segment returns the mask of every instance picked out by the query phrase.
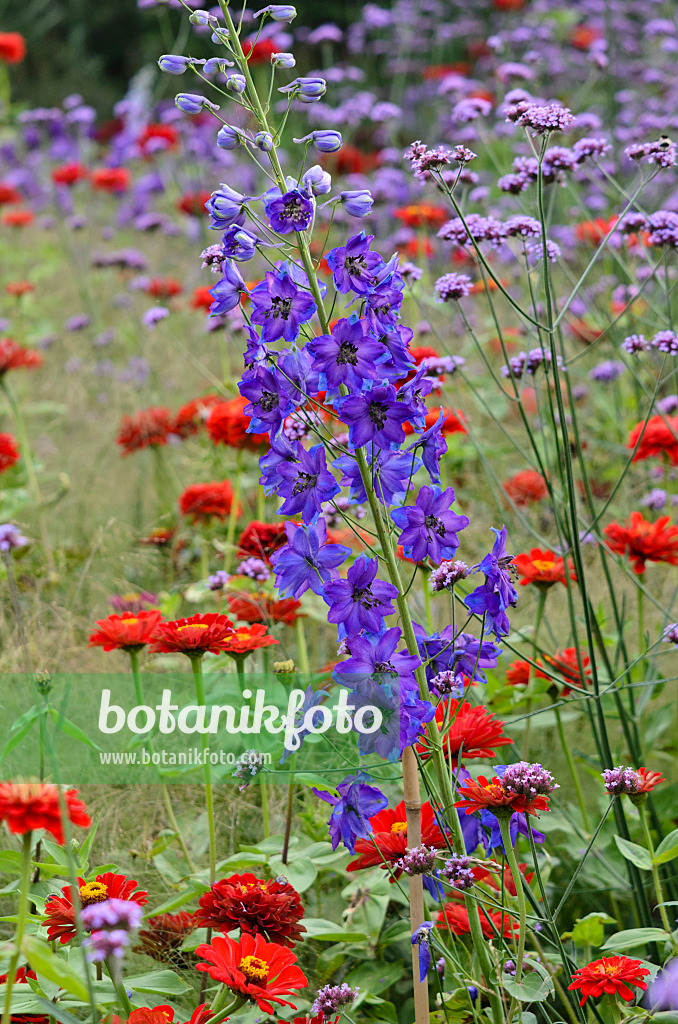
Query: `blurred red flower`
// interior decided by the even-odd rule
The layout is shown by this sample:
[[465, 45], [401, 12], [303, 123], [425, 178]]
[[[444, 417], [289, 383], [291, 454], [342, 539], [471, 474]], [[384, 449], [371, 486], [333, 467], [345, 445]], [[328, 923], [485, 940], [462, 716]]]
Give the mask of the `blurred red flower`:
[[249, 404], [247, 399], [240, 395], [228, 401], [221, 401], [213, 407], [207, 420], [207, 429], [212, 441], [216, 444], [220, 443], [233, 448], [258, 452], [263, 445], [268, 445], [269, 441], [267, 434], [247, 433], [247, 429], [251, 422], [251, 417], [243, 413], [244, 407]]
[[1, 182], [0, 183], [0, 206], [14, 204], [22, 202], [22, 195], [14, 186]]
[[176, 913], [168, 913], [151, 916], [144, 922], [144, 926], [138, 933], [139, 944], [134, 950], [142, 952], [160, 962], [169, 962], [177, 966], [188, 966], [187, 959], [180, 949], [186, 937], [199, 927], [200, 922], [195, 913], [184, 911]]
[[[456, 412], [451, 409], [443, 407], [444, 417], [442, 428], [443, 435], [459, 432], [466, 433], [463, 414], [458, 411]], [[440, 407], [427, 412], [425, 419], [425, 428], [426, 430], [435, 425], [439, 417], [440, 411]], [[403, 425], [404, 434], [410, 434], [414, 433], [414, 428], [407, 420]]]
[[177, 201], [176, 206], [179, 211], [191, 216], [195, 216], [206, 215], [205, 204], [210, 199], [211, 193], [207, 191], [194, 191], [185, 193]]
[[151, 642], [156, 628], [162, 617], [161, 612], [156, 610], [148, 610], [135, 613], [125, 612], [120, 615], [112, 614], [107, 617], [96, 622], [99, 629], [92, 632], [89, 638], [89, 646], [101, 646], [104, 651], [121, 650], [128, 651], [138, 651]]
[[170, 277], [165, 278], [161, 277], [153, 277], [144, 290], [150, 296], [158, 298], [169, 298], [182, 292], [182, 286], [180, 282], [174, 278]]
[[526, 507], [547, 497], [548, 491], [546, 483], [543, 476], [531, 468], [517, 473], [505, 481], [502, 486], [508, 497], [519, 507]]
[[211, 394], [199, 397], [188, 402], [179, 409], [172, 423], [172, 432], [184, 439], [197, 433], [200, 427], [204, 425], [209, 415], [209, 410], [215, 405], [222, 401], [220, 396]]
[[261, 558], [267, 561], [272, 553], [287, 543], [287, 537], [285, 531], [285, 523], [281, 522], [271, 524], [252, 519], [238, 539], [237, 546], [238, 557], [242, 558], [252, 556]]
[[35, 369], [43, 366], [43, 359], [39, 352], [22, 347], [15, 340], [8, 337], [0, 338], [0, 377], [10, 370], [20, 368]]
[[[212, 517], [224, 519], [230, 515], [233, 499], [233, 491], [230, 481], [224, 480], [191, 485], [185, 489], [179, 500], [182, 516], [190, 517], [192, 522], [205, 521]], [[240, 506], [237, 513], [240, 514]]]
[[[498, 932], [505, 938], [517, 937], [519, 930], [519, 923], [507, 913], [500, 911], [492, 912], [488, 915], [483, 909], [479, 908], [480, 923], [483, 935], [487, 938], [495, 938]], [[450, 930], [454, 935], [459, 936], [470, 933], [470, 925], [466, 908], [462, 903], [450, 902], [443, 907], [436, 921], [437, 927], [446, 930]]]
[[[581, 688], [587, 687], [591, 680], [590, 658], [582, 648], [579, 653], [583, 670], [583, 679], [580, 671], [576, 648], [572, 647], [557, 652], [553, 655], [544, 654], [544, 661], [550, 668], [563, 676], [565, 682]], [[565, 684], [561, 695], [566, 696], [571, 692], [571, 688]]]
[[134, 452], [150, 446], [166, 445], [171, 431], [172, 421], [171, 411], [165, 407], [150, 407], [131, 416], [125, 415], [122, 420], [116, 442], [123, 450], [122, 455], [126, 456]]
[[[444, 725], [447, 710], [448, 724], [442, 738], [445, 758], [456, 762], [460, 754], [464, 758], [493, 758], [497, 755], [494, 748], [514, 743], [511, 739], [503, 735], [503, 723], [481, 705], [473, 706], [465, 701], [459, 706], [460, 702], [453, 699], [439, 703], [436, 712], [436, 722], [440, 728]], [[430, 756], [426, 742], [417, 744], [417, 751], [424, 757]]]
[[302, 603], [292, 598], [276, 600], [269, 595], [262, 593], [243, 593], [236, 595], [228, 595], [227, 599], [230, 612], [235, 619], [251, 623], [278, 623], [291, 626], [295, 624]]
[[23, 209], [17, 210], [10, 210], [4, 213], [0, 219], [0, 222], [6, 226], [18, 228], [28, 226], [34, 222], [34, 215], [31, 210]]
[[444, 207], [426, 203], [412, 204], [393, 210], [394, 215], [406, 225], [415, 228], [425, 227], [436, 228], [440, 227], [449, 217], [449, 211]]
[[[164, 151], [174, 149], [177, 147], [179, 140], [179, 134], [176, 128], [171, 125], [161, 124], [148, 124], [143, 130], [139, 136], [137, 142], [141, 150], [146, 154], [155, 150], [156, 147]], [[149, 144], [152, 140], [154, 144], [153, 148]]]
[[5, 285], [5, 292], [13, 296], [18, 297], [35, 291], [35, 285], [28, 281], [24, 280], [20, 280], [9, 282]]
[[632, 511], [627, 524], [611, 523], [604, 528], [603, 533], [612, 552], [622, 555], [627, 555], [631, 560], [634, 573], [641, 576], [645, 571], [647, 561], [662, 562], [673, 565], [678, 565], [678, 527], [672, 523], [669, 516], [660, 517], [655, 523], [648, 522], [639, 511]]
[[17, 463], [20, 458], [20, 453], [13, 435], [6, 433], [0, 433], [0, 473], [4, 472]]
[[78, 162], [71, 162], [58, 166], [52, 169], [51, 176], [53, 182], [60, 185], [71, 186], [89, 177], [89, 173], [88, 169]]
[[27, 52], [26, 43], [24, 38], [19, 32], [0, 32], [0, 61], [10, 64], [15, 64], [23, 61]]
[[[4, 821], [12, 833], [23, 835], [30, 831], [41, 829], [48, 831], [60, 845], [64, 843], [63, 826], [58, 786], [52, 784], [0, 782], [0, 821]], [[69, 789], [63, 793], [69, 819], [73, 824], [83, 827], [89, 827], [91, 820], [84, 804], [78, 797], [77, 789]]]
[[91, 175], [91, 184], [93, 189], [115, 193], [121, 193], [125, 191], [129, 188], [131, 181], [131, 172], [126, 167], [103, 167], [93, 171]]
[[678, 465], [678, 416], [670, 417], [664, 417], [657, 415], [649, 418], [648, 422], [642, 421], [635, 425], [630, 432], [626, 447], [630, 450], [637, 448], [633, 457], [632, 461], [643, 461], [654, 456], [666, 456], [671, 465]]
[[512, 564], [522, 578], [520, 582], [522, 586], [533, 584], [541, 588], [547, 588], [559, 582], [566, 586], [566, 572], [569, 572], [572, 580], [576, 581], [577, 577], [568, 562], [567, 570], [563, 558], [548, 550], [544, 551], [533, 547], [528, 554], [522, 553], [518, 555], [512, 560]]

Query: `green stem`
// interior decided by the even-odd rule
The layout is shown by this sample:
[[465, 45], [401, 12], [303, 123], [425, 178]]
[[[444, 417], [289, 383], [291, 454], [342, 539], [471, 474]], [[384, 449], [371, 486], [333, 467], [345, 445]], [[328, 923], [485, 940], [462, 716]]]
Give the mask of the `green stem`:
[[652, 864], [652, 873], [655, 892], [661, 919], [663, 927], [671, 937], [671, 943], [675, 954], [677, 947], [676, 941], [673, 937], [672, 933], [672, 929], [665, 904], [665, 899], [658, 867], [654, 862], [655, 850], [644, 806], [640, 805], [638, 808], [644, 840], [653, 863]]
[[123, 1009], [128, 1017], [133, 1011], [133, 1007], [128, 996], [123, 982], [120, 961], [113, 957], [109, 957], [106, 961], [110, 976]]
[[558, 734], [561, 746], [568, 765], [569, 770], [577, 796], [579, 806], [585, 831], [590, 835], [590, 824], [580, 781], [572, 753], [569, 745], [566, 740], [559, 706], [555, 706], [555, 715]]
[[[516, 983], [520, 983], [522, 976], [522, 969], [525, 949], [526, 929], [526, 901], [523, 886], [523, 880], [518, 865], [510, 833], [510, 814], [499, 814], [498, 818], [504, 850], [515, 886], [519, 909], [519, 931], [518, 944], [515, 963], [516, 967], [515, 979]], [[509, 1011], [509, 1021], [513, 1012]]]
[[[209, 876], [210, 886], [214, 883], [216, 876], [216, 837], [211, 770], [209, 759], [205, 757], [205, 762], [203, 766], [203, 770], [209, 837]], [[206, 704], [203, 673], [202, 668], [202, 657], [190, 657], [197, 700], [199, 705], [205, 708]], [[209, 748], [208, 734], [202, 733], [200, 739], [204, 756]]]
[[20, 958], [22, 941], [28, 916], [32, 838], [32, 832], [29, 831], [23, 835], [21, 857], [21, 880], [19, 892], [19, 904], [16, 931], [13, 944], [14, 948], [8, 968], [2, 1024], [11, 1024], [11, 999], [18, 963]]
[[297, 643], [297, 650], [300, 672], [307, 677], [310, 673], [310, 667], [307, 644], [305, 635], [304, 620], [303, 616], [299, 615], [296, 619], [295, 624], [295, 632]]
[[[161, 783], [161, 790], [164, 804], [167, 815], [188, 866], [190, 873], [195, 869], [174, 812], [168, 788], [165, 783]], [[131, 668], [136, 698], [139, 705], [145, 705], [139, 662], [139, 650], [129, 650]], [[153, 742], [149, 738], [149, 750], [153, 753]]]
[[227, 527], [225, 558], [225, 568], [228, 572], [234, 560], [233, 546], [234, 542], [236, 525], [238, 520], [240, 501], [242, 489], [242, 451], [238, 449], [236, 457], [236, 462], [235, 481], [231, 507]]

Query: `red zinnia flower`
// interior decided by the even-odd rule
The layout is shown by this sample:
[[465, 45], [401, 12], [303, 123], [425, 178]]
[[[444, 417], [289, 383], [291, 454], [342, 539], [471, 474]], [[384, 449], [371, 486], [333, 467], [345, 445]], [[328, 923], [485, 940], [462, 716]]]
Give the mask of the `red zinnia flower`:
[[[369, 819], [372, 832], [371, 840], [358, 839], [354, 845], [358, 858], [347, 865], [346, 870], [353, 871], [378, 865], [384, 867], [384, 862], [392, 865], [404, 855], [408, 847], [407, 838], [407, 823], [404, 800], [394, 809], [386, 808]], [[421, 807], [421, 844], [442, 850], [446, 845], [444, 835], [436, 822], [435, 815], [430, 803], [426, 802]], [[398, 868], [395, 872], [395, 877], [399, 877], [401, 872]]]
[[88, 169], [78, 162], [71, 162], [53, 168], [51, 172], [51, 178], [55, 184], [70, 186], [74, 185], [79, 181], [89, 177], [89, 173]]
[[534, 470], [529, 469], [517, 473], [503, 483], [503, 489], [510, 499], [519, 507], [525, 507], [544, 499], [548, 494], [546, 483], [542, 475]]
[[256, 520], [252, 520], [247, 526], [238, 540], [237, 545], [238, 557], [247, 557], [252, 556], [268, 560], [273, 552], [287, 543], [284, 523], [275, 523], [271, 524]]
[[27, 51], [24, 37], [19, 32], [0, 32], [0, 61], [10, 64], [20, 63], [24, 60]]
[[659, 784], [666, 782], [666, 780], [660, 772], [653, 771], [643, 767], [637, 769], [637, 773], [640, 778], [640, 783], [638, 793], [649, 793]]
[[298, 892], [287, 882], [281, 882], [275, 879], [263, 880], [250, 873], [237, 874], [213, 883], [210, 890], [198, 900], [200, 909], [195, 913], [200, 925], [226, 932], [239, 928], [243, 934], [259, 935], [268, 941], [290, 947], [303, 939], [304, 926], [298, 923], [305, 913]]
[[20, 453], [16, 444], [15, 438], [10, 433], [0, 433], [0, 473], [4, 472], [16, 464], [20, 457]]
[[237, 595], [231, 595], [227, 597], [230, 613], [237, 619], [249, 623], [278, 623], [286, 625], [294, 625], [301, 607], [301, 602], [291, 598], [276, 600], [264, 593], [245, 593]]
[[598, 246], [618, 220], [618, 216], [613, 216], [608, 219], [600, 218], [583, 221], [575, 226], [575, 235], [578, 241], [587, 243], [594, 246]]
[[268, 64], [273, 53], [280, 51], [281, 45], [274, 39], [269, 38], [267, 39], [261, 39], [253, 43], [247, 40], [242, 43], [243, 52], [248, 59], [248, 63], [253, 66], [259, 64]]
[[116, 1015], [112, 1015], [111, 1024], [172, 1024], [175, 1012], [173, 1008], [167, 1004], [161, 1004], [154, 1007], [142, 1007], [132, 1010], [128, 1018], [124, 1021]]
[[532, 548], [529, 554], [523, 553], [515, 557], [512, 562], [522, 578], [520, 584], [524, 586], [534, 583], [538, 587], [547, 588], [558, 582], [566, 584], [566, 571], [570, 572], [570, 578], [576, 581], [577, 577], [569, 564], [566, 570], [565, 563], [562, 557], [549, 550], [543, 551], [537, 548]]
[[206, 971], [213, 979], [222, 983], [239, 995], [255, 1002], [264, 1013], [270, 1014], [274, 1012], [273, 1004], [296, 1007], [280, 997], [308, 986], [307, 978], [296, 964], [297, 956], [285, 947], [272, 943], [267, 943], [263, 937], [243, 934], [238, 942], [222, 935], [215, 937], [209, 945], [203, 944], [197, 947], [196, 954], [209, 962], [197, 964], [197, 971]]
[[221, 401], [213, 407], [207, 420], [207, 429], [214, 444], [222, 443], [233, 448], [252, 451], [259, 451], [263, 445], [267, 445], [269, 441], [267, 434], [246, 433], [251, 421], [251, 417], [244, 414], [244, 407], [249, 404], [246, 398], [239, 396], [228, 401]]
[[549, 678], [543, 672], [536, 668], [528, 661], [519, 659], [511, 663], [506, 672], [506, 682], [510, 685], [527, 685], [531, 676], [535, 678]]
[[[448, 702], [441, 702], [436, 709], [436, 722], [442, 727], [445, 715], [445, 707], [449, 707], [448, 716], [451, 721], [443, 737], [443, 747], [446, 759], [457, 761], [461, 754], [461, 758], [494, 758], [496, 753], [494, 748], [515, 742], [503, 734], [503, 723], [483, 706], [472, 706], [467, 702], [463, 702], [460, 708], [457, 700], [452, 699]], [[418, 752], [425, 757], [430, 754], [425, 742], [417, 745]]]
[[645, 991], [648, 985], [643, 979], [651, 974], [649, 969], [643, 966], [643, 961], [619, 955], [611, 957], [604, 957], [579, 968], [573, 975], [568, 990], [580, 990], [582, 994], [579, 1006], [583, 1006], [589, 997], [597, 998], [605, 994], [618, 996], [629, 1003], [637, 997], [630, 987], [631, 985]]
[[[583, 671], [583, 678], [580, 672], [576, 648], [572, 647], [559, 651], [554, 655], [544, 655], [544, 659], [547, 665], [564, 677], [564, 681], [583, 689], [591, 680], [590, 658], [586, 655], [585, 651], [580, 649], [580, 654]], [[571, 688], [566, 685], [562, 691], [562, 696], [566, 696], [571, 692]]]
[[208, 613], [166, 622], [159, 622], [155, 632], [155, 641], [150, 650], [154, 653], [184, 653], [191, 657], [199, 657], [208, 652], [218, 654], [225, 650], [225, 645], [233, 631], [233, 623], [226, 615], [215, 613]]
[[129, 188], [131, 181], [131, 173], [126, 167], [103, 167], [93, 171], [91, 177], [91, 182], [92, 188], [113, 193], [121, 193], [125, 191]]
[[[497, 871], [492, 871], [481, 865], [477, 865], [471, 868], [472, 873], [477, 882], [485, 884], [496, 890], [500, 890], [502, 886], [510, 895], [515, 897], [517, 894], [515, 883], [510, 869], [507, 864], [504, 869], [503, 879], [501, 879], [501, 872]], [[534, 872], [530, 872], [526, 863], [520, 861], [518, 868], [521, 874], [529, 884], [534, 879]], [[459, 893], [458, 898], [456, 892], [452, 897], [463, 899], [463, 894]]]
[[221, 648], [222, 651], [237, 660], [246, 658], [249, 654], [258, 649], [279, 644], [279, 641], [269, 634], [265, 625], [257, 623], [236, 628], [231, 632]]
[[394, 215], [406, 225], [415, 228], [426, 227], [435, 228], [440, 227], [449, 216], [446, 208], [426, 203], [407, 205], [394, 210]]
[[[480, 923], [483, 935], [487, 938], [495, 938], [499, 933], [505, 938], [517, 937], [519, 931], [519, 923], [508, 914], [501, 911], [490, 912], [489, 917], [483, 908], [479, 908]], [[451, 902], [444, 905], [436, 921], [437, 927], [444, 930], [450, 930], [454, 935], [459, 936], [470, 933], [470, 927], [467, 910], [463, 903]]]
[[[459, 432], [466, 433], [463, 416], [461, 412], [456, 412], [448, 408], [442, 407], [445, 415], [442, 426], [442, 435]], [[427, 430], [437, 423], [441, 409], [437, 408], [428, 412], [425, 417], [425, 429]], [[410, 434], [414, 432], [414, 428], [407, 420], [403, 425], [404, 434]]]
[[209, 310], [214, 301], [214, 297], [210, 294], [210, 290], [208, 286], [198, 286], [194, 289], [190, 303], [191, 308], [196, 309], [204, 309]]
[[211, 408], [223, 400], [217, 395], [205, 395], [190, 401], [179, 409], [173, 421], [171, 432], [184, 439], [197, 433], [199, 429], [206, 421]]
[[648, 422], [642, 421], [633, 427], [629, 434], [626, 449], [633, 450], [638, 445], [634, 455], [632, 461], [642, 461], [652, 457], [665, 455], [671, 465], [678, 465], [678, 416], [670, 417], [664, 417], [657, 415], [649, 418]]
[[492, 811], [504, 808], [509, 808], [514, 812], [536, 815], [538, 811], [548, 810], [548, 796], [540, 794], [532, 797], [507, 791], [502, 787], [501, 779], [496, 776], [489, 781], [485, 776], [479, 776], [477, 781], [470, 779], [462, 785], [458, 786], [458, 791], [463, 799], [455, 802], [454, 807], [465, 808], [466, 815], [485, 809]]
[[[179, 140], [179, 134], [176, 128], [171, 125], [159, 124], [148, 124], [144, 129], [138, 138], [137, 142], [141, 150], [146, 153], [156, 149], [168, 150], [176, 148]], [[152, 147], [148, 145], [153, 140], [155, 145]]]
[[182, 292], [182, 286], [179, 281], [171, 277], [164, 278], [160, 277], [153, 277], [144, 290], [150, 296], [157, 298], [169, 298]]
[[89, 646], [101, 646], [105, 652], [120, 649], [126, 651], [137, 651], [151, 642], [156, 628], [162, 617], [161, 611], [151, 610], [135, 613], [125, 612], [121, 615], [113, 614], [102, 620], [97, 620], [96, 625], [100, 628], [90, 634], [89, 641]]
[[188, 192], [181, 196], [176, 205], [179, 211], [192, 216], [206, 215], [205, 204], [210, 198], [211, 193], [207, 191], [197, 191], [195, 192]]
[[670, 523], [670, 516], [661, 517], [654, 523], [648, 522], [639, 511], [632, 511], [628, 524], [611, 523], [606, 526], [603, 533], [612, 552], [622, 555], [627, 555], [631, 559], [634, 573], [640, 576], [644, 573], [647, 561], [662, 562], [673, 565], [678, 565], [678, 527]]
[[[37, 1014], [12, 1013], [10, 1017], [11, 1024], [50, 1024], [50, 1017]], [[18, 967], [15, 973], [14, 983], [28, 985], [28, 979], [37, 980], [36, 972], [25, 967]], [[8, 974], [0, 974], [0, 984], [5, 984], [8, 980]]]
[[[134, 902], [142, 906], [148, 903], [148, 892], [137, 888], [137, 881], [112, 872], [106, 872], [96, 876], [95, 880], [87, 882], [84, 878], [77, 878], [79, 903], [82, 908], [112, 898]], [[63, 944], [76, 936], [73, 886], [67, 885], [61, 889], [61, 897], [55, 894], [49, 897], [45, 904], [46, 925], [48, 929], [47, 936], [50, 941], [58, 939]]]
[[0, 182], [0, 205], [10, 204], [14, 204], [22, 202], [22, 194], [13, 186]]
[[126, 456], [134, 452], [150, 446], [167, 444], [172, 424], [172, 413], [167, 407], [150, 407], [131, 416], [127, 415], [123, 417], [116, 441], [123, 449], [122, 455]]
[[230, 481], [226, 480], [191, 485], [185, 489], [179, 500], [182, 516], [191, 517], [192, 522], [204, 521], [213, 516], [220, 519], [225, 519], [230, 515], [233, 499], [233, 491]]
[[12, 296], [18, 297], [35, 291], [35, 285], [28, 281], [24, 280], [10, 282], [5, 285], [5, 291]]
[[21, 209], [8, 211], [2, 215], [1, 222], [6, 226], [19, 228], [28, 226], [33, 223], [34, 215], [31, 210]]
[[338, 1014], [333, 1021], [326, 1017], [322, 1011], [312, 1018], [308, 1015], [300, 1018], [294, 1018], [293, 1024], [338, 1024], [339, 1018]]
[[4, 375], [8, 370], [22, 368], [35, 369], [43, 366], [43, 358], [38, 352], [22, 347], [13, 338], [5, 337], [0, 339], [0, 376]]
[[[49, 831], [59, 845], [64, 843], [63, 827], [58, 787], [52, 784], [40, 783], [23, 783], [1, 782], [0, 787], [0, 821], [5, 821], [11, 832], [21, 835], [33, 830], [42, 829]], [[77, 789], [69, 789], [63, 793], [69, 819], [73, 824], [83, 827], [89, 827], [91, 823], [84, 804], [78, 797]]]
[[145, 921], [144, 926], [138, 933], [139, 944], [134, 951], [142, 952], [161, 962], [169, 962], [178, 967], [188, 966], [188, 961], [180, 949], [186, 937], [201, 925], [196, 915], [185, 910], [175, 914], [169, 913], [152, 916]]

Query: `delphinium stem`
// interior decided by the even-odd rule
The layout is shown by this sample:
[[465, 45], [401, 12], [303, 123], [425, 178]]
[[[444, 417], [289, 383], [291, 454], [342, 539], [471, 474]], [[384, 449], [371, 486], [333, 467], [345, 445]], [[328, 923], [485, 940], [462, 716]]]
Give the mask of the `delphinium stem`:
[[[210, 886], [214, 883], [216, 876], [216, 836], [213, 797], [213, 791], [209, 758], [205, 756], [209, 748], [209, 739], [207, 733], [201, 733], [201, 742], [204, 759], [203, 770], [209, 838], [209, 876]], [[200, 707], [206, 707], [203, 671], [202, 666], [202, 656], [198, 657], [190, 657], [197, 700]]]

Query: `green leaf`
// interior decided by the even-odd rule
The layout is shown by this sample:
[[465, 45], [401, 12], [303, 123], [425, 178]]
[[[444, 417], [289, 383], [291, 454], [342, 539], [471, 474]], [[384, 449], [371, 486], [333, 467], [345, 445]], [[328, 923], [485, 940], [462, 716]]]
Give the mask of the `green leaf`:
[[321, 941], [347, 942], [360, 941], [364, 940], [367, 936], [363, 933], [356, 931], [349, 931], [344, 929], [339, 925], [328, 920], [316, 918], [306, 918], [302, 921], [306, 929], [306, 933], [305, 938]]
[[667, 835], [658, 846], [652, 859], [653, 865], [659, 865], [670, 862], [678, 856], [678, 828]]
[[79, 973], [64, 960], [53, 952], [49, 944], [33, 936], [24, 936], [21, 948], [23, 954], [33, 970], [85, 1002], [89, 999], [87, 986]]
[[504, 975], [503, 986], [510, 995], [522, 1002], [537, 1002], [545, 1000], [554, 990], [553, 980], [543, 971], [532, 971], [523, 976], [522, 980], [519, 984], [515, 979]]
[[309, 772], [300, 772], [294, 774], [294, 781], [329, 793], [334, 796], [339, 796], [338, 792], [331, 784], [327, 782], [326, 778], [320, 774]]
[[84, 731], [64, 717], [54, 708], [50, 707], [49, 712], [50, 716], [59, 730], [68, 735], [72, 738], [91, 747], [96, 750], [101, 750], [102, 748], [86, 735]]
[[125, 978], [125, 986], [139, 992], [166, 995], [181, 995], [191, 987], [174, 972], [170, 970], [160, 970], [129, 978]]
[[615, 834], [614, 839], [619, 851], [626, 860], [632, 863], [641, 870], [651, 870], [652, 866], [652, 861], [649, 853], [645, 848], [626, 840]]
[[370, 961], [361, 964], [350, 972], [346, 979], [348, 984], [368, 993], [371, 997], [384, 991], [401, 978], [403, 974], [403, 960], [390, 962]]
[[38, 1002], [46, 1013], [60, 1022], [60, 1024], [83, 1024], [80, 1020], [57, 1003], [54, 1003], [49, 1000], [42, 998], [38, 998]]
[[645, 945], [651, 942], [666, 942], [669, 938], [669, 934], [662, 929], [651, 927], [639, 928], [624, 930], [610, 937], [605, 944], [601, 947], [603, 951], [608, 950], [619, 951]]
[[7, 874], [21, 874], [21, 854], [17, 851], [4, 850], [6, 851], [0, 851], [0, 873]]
[[40, 715], [43, 709], [43, 705], [35, 705], [14, 721], [9, 732], [9, 737], [0, 754], [0, 762], [11, 752], [32, 729], [33, 724]]
[[149, 911], [146, 917], [154, 916], [160, 914], [170, 912], [180, 907], [193, 900], [197, 897], [205, 893], [207, 886], [201, 882], [197, 881], [193, 881], [189, 887], [169, 898], [163, 903]]
[[599, 946], [602, 944], [604, 937], [604, 923], [615, 923], [615, 919], [603, 912], [593, 912], [577, 920], [575, 923], [570, 936], [576, 946], [584, 946], [588, 945]]
[[319, 871], [316, 866], [309, 858], [299, 857], [284, 865], [280, 856], [272, 856], [269, 861], [270, 867], [274, 875], [280, 874], [285, 876], [293, 887], [299, 892], [303, 892], [313, 884]]

